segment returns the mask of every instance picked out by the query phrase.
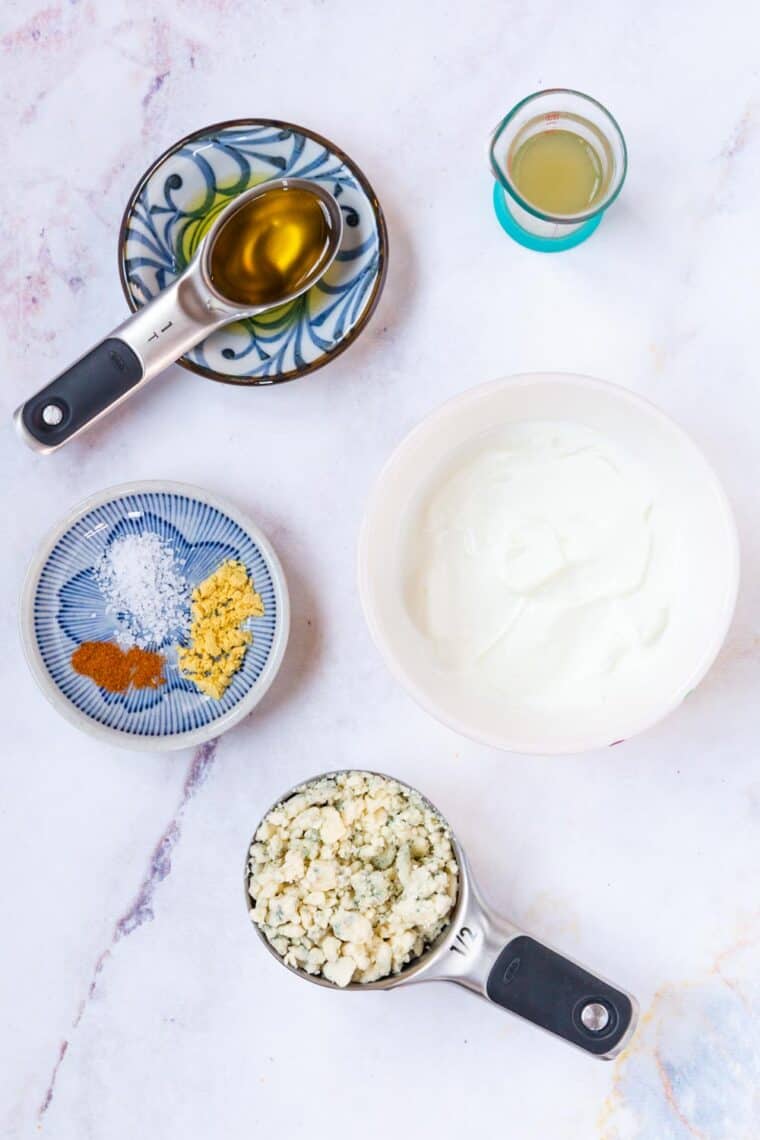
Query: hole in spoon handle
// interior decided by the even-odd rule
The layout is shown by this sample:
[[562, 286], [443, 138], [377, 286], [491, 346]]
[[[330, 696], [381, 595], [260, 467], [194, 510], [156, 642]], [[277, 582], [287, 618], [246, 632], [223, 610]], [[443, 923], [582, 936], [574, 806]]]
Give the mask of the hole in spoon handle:
[[143, 367], [135, 351], [121, 339], [111, 336], [93, 348], [21, 406], [17, 413], [26, 441], [37, 451], [51, 451], [65, 443], [116, 402], [123, 398], [143, 378]]
[[595, 976], [576, 963], [566, 958], [527, 935], [518, 935], [504, 946], [490, 971], [486, 986], [487, 997], [495, 1003], [599, 1057], [608, 1058], [615, 1054], [635, 1022], [635, 1004], [629, 995]]

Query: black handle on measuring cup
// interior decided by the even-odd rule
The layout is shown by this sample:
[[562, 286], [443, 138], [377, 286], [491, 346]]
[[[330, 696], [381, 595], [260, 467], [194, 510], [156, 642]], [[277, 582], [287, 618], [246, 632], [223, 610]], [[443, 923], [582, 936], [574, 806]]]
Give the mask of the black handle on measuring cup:
[[580, 966], [527, 935], [518, 935], [507, 943], [499, 954], [488, 976], [486, 987], [487, 996], [497, 1004], [599, 1057], [610, 1057], [629, 1031], [636, 1016], [635, 1004], [630, 996], [598, 978]]
[[31, 446], [42, 451], [51, 450], [66, 442], [102, 412], [121, 398], [143, 378], [143, 366], [135, 351], [124, 341], [116, 337], [110, 337], [98, 344], [62, 373], [23, 404], [16, 413]]

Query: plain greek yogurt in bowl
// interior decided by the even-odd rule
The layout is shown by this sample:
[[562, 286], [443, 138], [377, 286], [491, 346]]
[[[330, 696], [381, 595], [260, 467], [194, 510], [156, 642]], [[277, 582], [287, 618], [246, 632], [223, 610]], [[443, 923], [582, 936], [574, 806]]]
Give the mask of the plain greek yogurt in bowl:
[[434, 413], [401, 444], [382, 473], [369, 504], [360, 540], [359, 571], [361, 597], [371, 631], [389, 666], [424, 707], [461, 733], [506, 749], [527, 752], [581, 751], [621, 740], [659, 720], [697, 684], [718, 652], [732, 615], [738, 580], [738, 544], [729, 505], [709, 465], [689, 438], [651, 404], [623, 389], [584, 377], [540, 374], [503, 380], [471, 390]]
[[438, 474], [409, 521], [405, 544], [405, 589], [407, 610], [417, 630], [427, 639], [439, 663], [459, 674], [462, 682], [508, 700], [524, 700], [548, 712], [625, 698], [626, 691], [654, 666], [662, 647], [677, 589], [678, 525], [660, 505], [657, 489], [605, 436], [574, 422], [527, 421], [487, 431]]

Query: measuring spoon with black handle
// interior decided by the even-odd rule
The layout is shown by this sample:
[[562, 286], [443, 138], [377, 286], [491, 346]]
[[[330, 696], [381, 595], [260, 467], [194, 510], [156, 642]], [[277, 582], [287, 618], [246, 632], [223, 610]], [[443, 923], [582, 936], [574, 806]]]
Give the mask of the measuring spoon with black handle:
[[[334, 196], [322, 184], [303, 179], [285, 177], [264, 182], [234, 198], [218, 215], [186, 269], [168, 287], [17, 409], [14, 418], [20, 437], [35, 451], [49, 454], [71, 440], [133, 394], [214, 331], [231, 322], [256, 316], [289, 302], [306, 292], [327, 272], [340, 247], [343, 230], [342, 213]], [[222, 295], [212, 282], [210, 269], [213, 246], [232, 217], [256, 198], [278, 190], [305, 190], [319, 199], [327, 224], [327, 241], [308, 274], [293, 291], [263, 305], [243, 306]]]

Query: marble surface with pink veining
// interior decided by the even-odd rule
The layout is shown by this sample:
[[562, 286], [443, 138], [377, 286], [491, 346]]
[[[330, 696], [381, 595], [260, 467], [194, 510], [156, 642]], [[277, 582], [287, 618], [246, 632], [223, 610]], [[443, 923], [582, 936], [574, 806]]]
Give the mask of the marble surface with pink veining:
[[[0, 617], [3, 708], [0, 1136], [65, 1140], [355, 1136], [367, 1140], [493, 1135], [521, 1140], [753, 1140], [760, 1136], [760, 773], [758, 759], [760, 660], [760, 414], [757, 205], [760, 182], [760, 19], [756, 3], [556, 3], [303, 0], [6, 1], [0, 8], [0, 122], [5, 160], [0, 195], [0, 329], [5, 517]], [[353, 577], [357, 530], [368, 490], [385, 458], [408, 429], [443, 399], [490, 377], [544, 368], [606, 376], [653, 399], [693, 434], [720, 474], [735, 508], [743, 549], [743, 579], [735, 621], [722, 654], [702, 685], [661, 725], [611, 751], [554, 759], [504, 755], [458, 738], [419, 710], [384, 670], [363, 623]], [[249, 114], [309, 125], [349, 151], [375, 185], [388, 217], [392, 255], [386, 291], [369, 329], [344, 356], [303, 382], [258, 391], [219, 386], [176, 368], [61, 453], [43, 459], [22, 447], [10, 426], [12, 408], [125, 316], [115, 259], [122, 208], [143, 168], [175, 139], [205, 124]], [[79, 500], [112, 482], [163, 477], [194, 482], [233, 499], [259, 522], [280, 552], [292, 590], [294, 632], [281, 674], [257, 712], [224, 737], [192, 754], [137, 754], [102, 745], [72, 728], [42, 698], [25, 666], [16, 631], [16, 602], [27, 563], [47, 530]], [[613, 1064], [598, 1063], [452, 986], [421, 986], [391, 994], [341, 995], [301, 983], [261, 950], [244, 911], [240, 876], [248, 837], [263, 808], [300, 777], [347, 764], [386, 770], [421, 787], [450, 817], [488, 894], [521, 924], [638, 994], [643, 1021], [629, 1049]], [[511, 245], [492, 217], [485, 145], [490, 127], [527, 91], [552, 84], [588, 90], [610, 106], [625, 131], [632, 161], [624, 193], [589, 244], [554, 258]]]

